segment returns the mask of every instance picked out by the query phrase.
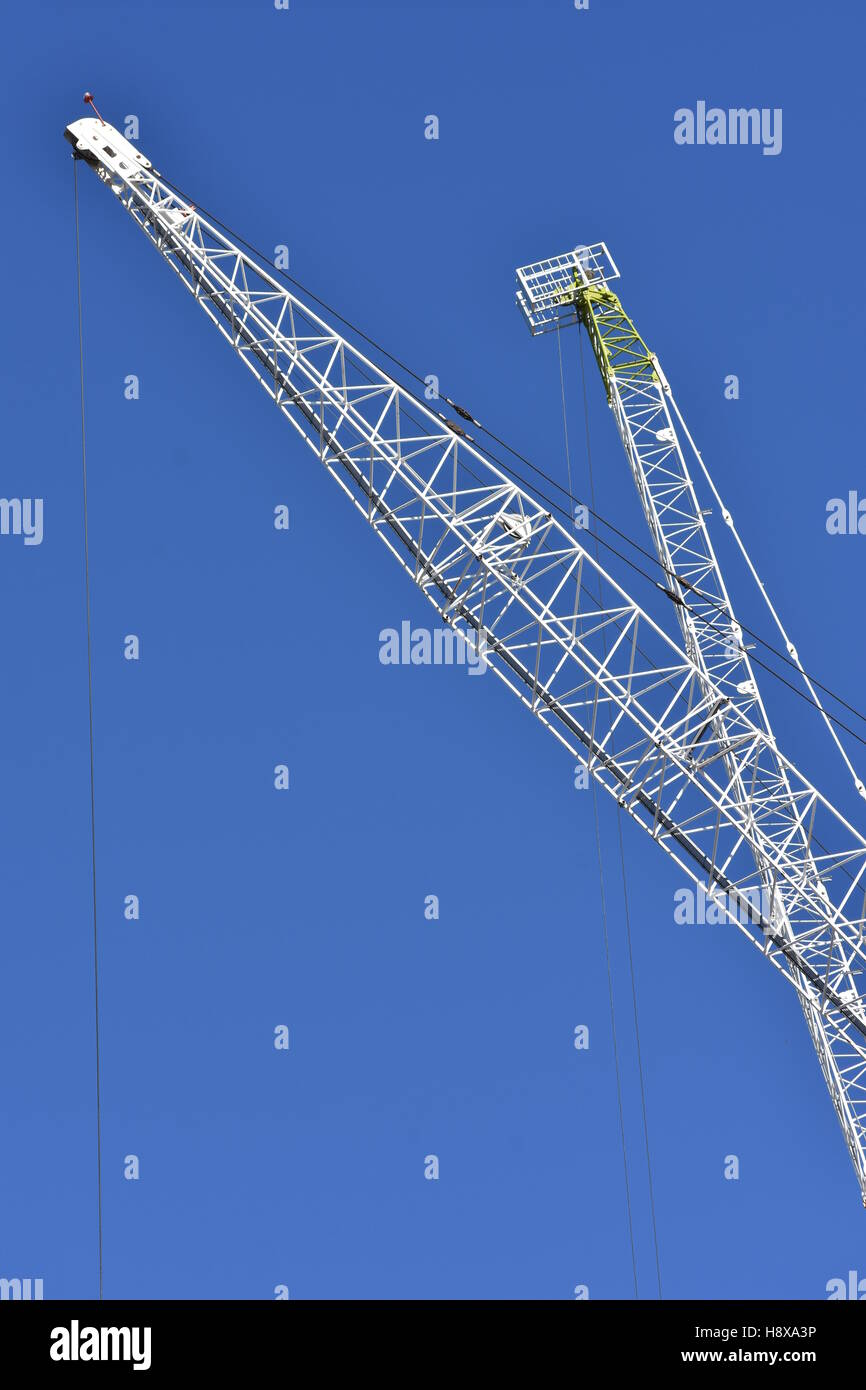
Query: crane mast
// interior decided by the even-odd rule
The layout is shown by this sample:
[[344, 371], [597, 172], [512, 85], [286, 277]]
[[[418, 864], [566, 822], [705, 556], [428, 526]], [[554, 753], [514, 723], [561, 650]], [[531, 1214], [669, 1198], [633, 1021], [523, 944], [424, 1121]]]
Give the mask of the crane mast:
[[[533, 336], [576, 324], [585, 327], [666, 583], [660, 586], [672, 601], [687, 652], [699, 671], [703, 690], [725, 692], [712, 716], [717, 743], [738, 796], [759, 825], [759, 837], [781, 837], [801, 866], [800, 890], [823, 896], [827, 890], [812, 851], [813, 838], [800, 813], [783, 760], [775, 753], [775, 738], [709, 534], [687, 462], [688, 449], [694, 447], [656, 354], [650, 350], [610, 284], [620, 274], [604, 242], [518, 268], [517, 302]], [[820, 1008], [805, 994], [801, 996], [806, 1021], [831, 1094], [837, 1094], [841, 1076]], [[748, 716], [767, 736], [767, 756], [752, 767], [748, 783], [735, 753], [733, 722], [738, 711]], [[789, 940], [794, 936], [784, 892], [778, 895], [771, 860], [756, 851], [756, 868], [762, 880], [764, 900], [773, 896], [778, 929]], [[837, 978], [843, 998], [857, 998], [854, 961]], [[818, 957], [831, 944], [823, 937], [818, 943]]]
[[[200, 212], [117, 129], [89, 116], [67, 126], [74, 155], [95, 170], [339, 487], [449, 626], [485, 656], [491, 669], [695, 883], [717, 897], [720, 910], [798, 993], [866, 1205], [866, 1011], [863, 986], [866, 840], [777, 748], [688, 476], [663, 374], [607, 285], [617, 272], [603, 244], [518, 271], [522, 306], [535, 332], [580, 319], [587, 327], [680, 623], [683, 647], [667, 634], [533, 494], [492, 463], [458, 423], [438, 414], [393, 379]], [[689, 989], [685, 966], [678, 990]]]

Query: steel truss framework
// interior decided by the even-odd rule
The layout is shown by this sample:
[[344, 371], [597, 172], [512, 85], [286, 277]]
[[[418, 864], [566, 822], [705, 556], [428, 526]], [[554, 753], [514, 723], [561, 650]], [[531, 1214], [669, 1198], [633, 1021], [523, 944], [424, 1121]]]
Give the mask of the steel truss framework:
[[94, 167], [299, 435], [446, 622], [486, 657], [494, 672], [695, 883], [715, 896], [722, 911], [797, 991], [866, 1202], [866, 1015], [862, 987], [866, 898], [866, 841], [775, 746], [696, 504], [667, 403], [667, 384], [604, 282], [604, 272], [571, 253], [563, 284], [567, 314], [587, 316], [620, 432], [675, 596], [695, 586], [718, 597], [723, 613], [696, 605], [687, 623], [677, 602], [686, 647], [683, 651], [599, 565], [575, 534], [477, 450], [460, 428], [415, 399], [191, 206], [114, 127], [87, 117], [66, 128], [74, 153]]
[[[657, 356], [647, 346], [609, 283], [620, 275], [603, 242], [518, 269], [517, 301], [534, 335], [577, 323], [585, 326], [649, 529], [667, 580], [687, 652], [701, 674], [702, 689], [710, 696], [723, 689], [727, 697], [712, 715], [716, 748], [732, 748], [736, 736], [733, 721], [738, 711], [757, 725], [767, 737], [767, 751], [746, 782], [735, 757], [726, 752], [723, 761], [744, 807], [773, 806], [794, 834], [787, 842], [788, 852], [800, 858], [802, 882], [821, 895], [825, 890], [824, 874], [816, 859], [814, 835], [801, 820], [786, 762], [778, 755], [768, 715], [737, 623], [687, 464], [691, 437], [681, 438], [676, 423], [682, 419]], [[825, 1021], [809, 999], [801, 996], [806, 1021], [830, 1091], [844, 1080]], [[861, 995], [853, 978], [860, 972], [852, 958], [847, 979], [837, 981], [842, 999], [858, 1007], [858, 1017], [863, 1019]], [[773, 862], [756, 854], [756, 869], [763, 882], [762, 902], [775, 891]], [[785, 903], [786, 925], [789, 932], [794, 928]]]

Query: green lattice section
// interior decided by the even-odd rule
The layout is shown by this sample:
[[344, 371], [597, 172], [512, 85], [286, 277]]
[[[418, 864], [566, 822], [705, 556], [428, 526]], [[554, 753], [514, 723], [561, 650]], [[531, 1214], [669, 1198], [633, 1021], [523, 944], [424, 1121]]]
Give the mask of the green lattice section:
[[611, 393], [611, 379], [620, 376], [633, 382], [658, 380], [648, 348], [614, 292], [606, 287], [582, 284], [575, 269], [575, 290], [563, 297], [563, 302], [575, 302], [579, 318], [586, 328], [609, 398]]

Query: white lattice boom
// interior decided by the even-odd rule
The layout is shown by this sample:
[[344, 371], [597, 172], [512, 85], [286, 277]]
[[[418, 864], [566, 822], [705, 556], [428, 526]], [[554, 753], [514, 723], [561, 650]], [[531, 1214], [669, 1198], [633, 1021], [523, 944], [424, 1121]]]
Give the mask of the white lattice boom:
[[[673, 596], [711, 592], [724, 611], [694, 603], [698, 615], [686, 622], [677, 602], [685, 649], [676, 644], [535, 497], [491, 463], [463, 432], [411, 395], [198, 212], [111, 126], [88, 117], [66, 128], [75, 154], [93, 167], [342, 490], [445, 621], [476, 647], [483, 643], [492, 670], [696, 884], [717, 895], [725, 914], [797, 991], [866, 1202], [866, 1013], [862, 993], [866, 841], [776, 748], [693, 494], [660, 374], [657, 389], [636, 370], [605, 383]], [[538, 327], [574, 320], [584, 311], [577, 299], [557, 307], [558, 294], [605, 295], [616, 271], [604, 245], [569, 254], [564, 267], [542, 262], [525, 269], [523, 313], [549, 315]]]

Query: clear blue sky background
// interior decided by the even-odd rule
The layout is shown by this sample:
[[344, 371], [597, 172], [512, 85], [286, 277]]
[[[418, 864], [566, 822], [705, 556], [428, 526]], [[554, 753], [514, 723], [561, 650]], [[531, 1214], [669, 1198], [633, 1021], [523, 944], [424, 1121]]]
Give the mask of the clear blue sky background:
[[[430, 621], [429, 607], [331, 484], [114, 201], [83, 168], [81, 190], [93, 610], [106, 1296], [271, 1298], [280, 1283], [295, 1297], [513, 1298], [634, 1296], [590, 795], [572, 788], [572, 762], [491, 675], [379, 664], [379, 630]], [[195, 198], [260, 247], [290, 246], [292, 272], [558, 477], [566, 478], [555, 340], [531, 340], [513, 306], [513, 267], [603, 237], [622, 268], [622, 294], [664, 367], [809, 667], [862, 707], [865, 538], [827, 536], [826, 501], [866, 485], [862, 454], [862, 16], [849, 4], [593, 0], [587, 13], [569, 4], [259, 4], [53, 4], [8, 12], [4, 20], [6, 165], [3, 495], [46, 499], [43, 545], [2, 537], [2, 1089], [0, 1275], [44, 1278], [46, 1297], [95, 1295], [97, 1275], [90, 825], [72, 164], [62, 133], [90, 87], [107, 120], [139, 116], [141, 149]], [[624, 830], [664, 1295], [824, 1298], [827, 1279], [866, 1269], [866, 1216], [795, 997], [733, 930], [674, 923], [678, 870], [628, 823]], [[602, 812], [640, 1296], [656, 1294], [615, 818]], [[703, 98], [713, 105], [783, 107], [783, 150], [676, 147], [672, 113]], [[864, 818], [811, 712], [772, 684], [766, 692], [781, 742], [863, 828]], [[593, 372], [589, 419], [600, 510], [647, 543], [626, 466]], [[587, 484], [577, 336], [564, 337], [574, 477]], [[723, 544], [741, 614], [767, 630], [756, 599]], [[140, 635], [141, 662], [122, 660], [124, 634]], [[123, 921], [125, 894], [141, 895], [141, 922]], [[278, 502], [292, 508], [288, 536], [271, 528]], [[272, 768], [290, 764], [291, 791], [273, 791]], [[274, 1051], [273, 1027], [290, 1025], [291, 1051]], [[124, 1155], [140, 1156], [140, 1181], [123, 1180]], [[740, 1156], [740, 1181], [723, 1180], [725, 1154]], [[590, 1051], [573, 1050], [576, 1024], [590, 1025]], [[725, 374], [740, 376], [740, 401], [723, 399]], [[123, 399], [126, 374], [140, 377], [140, 401]], [[428, 893], [440, 896], [441, 920], [424, 921]], [[439, 142], [422, 138], [427, 114], [440, 117]], [[422, 1176], [429, 1153], [440, 1156], [440, 1181]]]

